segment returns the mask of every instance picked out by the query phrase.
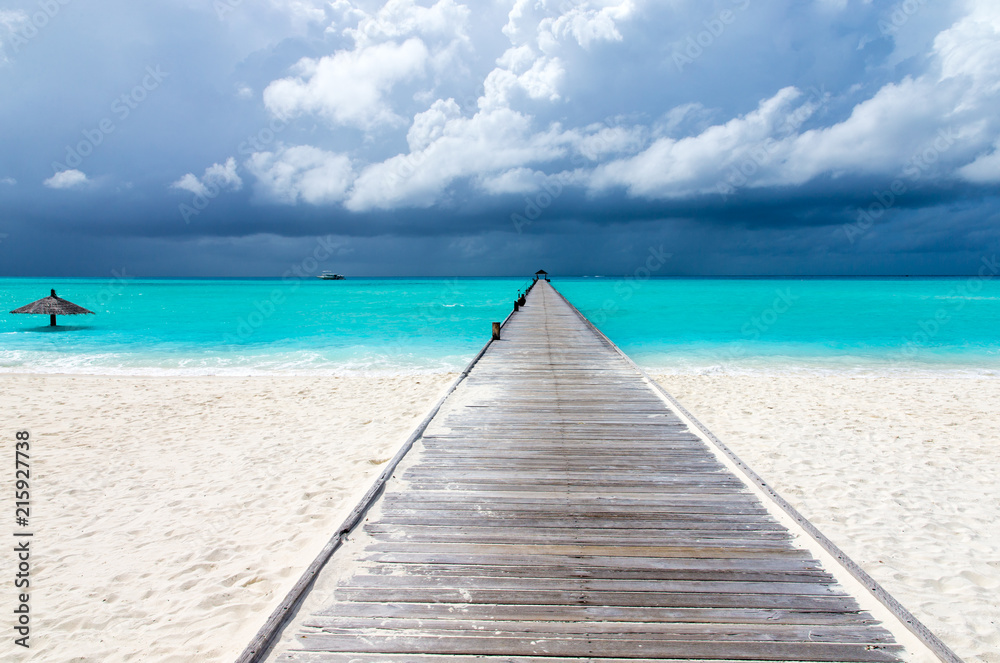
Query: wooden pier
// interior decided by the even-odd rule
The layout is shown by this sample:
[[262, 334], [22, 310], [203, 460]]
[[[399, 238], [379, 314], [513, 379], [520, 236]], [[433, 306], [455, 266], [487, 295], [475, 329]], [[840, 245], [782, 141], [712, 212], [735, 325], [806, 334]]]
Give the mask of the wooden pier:
[[429, 661], [550, 663], [673, 660], [837, 661], [958, 660], [931, 648], [889, 610], [808, 537], [715, 447], [546, 281], [539, 281], [458, 387], [445, 401], [365, 509], [357, 527], [336, 541], [340, 548], [325, 572], [336, 576], [321, 598], [316, 595], [268, 660], [304, 663], [421, 663]]

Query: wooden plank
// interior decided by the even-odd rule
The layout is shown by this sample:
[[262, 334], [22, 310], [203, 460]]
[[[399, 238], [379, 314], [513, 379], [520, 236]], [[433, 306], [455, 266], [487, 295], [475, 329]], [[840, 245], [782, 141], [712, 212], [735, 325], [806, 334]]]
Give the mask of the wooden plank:
[[[388, 659], [386, 655], [361, 652], [317, 652], [295, 651], [282, 654], [277, 660], [283, 663], [580, 663], [580, 658], [517, 656], [505, 655], [499, 656], [480, 656], [404, 654], [394, 654]], [[683, 661], [687, 663], [710, 663], [705, 659], [679, 658], [638, 659], [632, 658], [587, 657], [586, 663], [659, 663], [666, 661]], [[778, 663], [775, 661], [759, 661], [756, 663]]]
[[630, 622], [573, 622], [442, 620], [359, 618], [342, 617], [337, 620], [326, 619], [322, 622], [307, 621], [306, 627], [325, 634], [348, 636], [356, 634], [366, 637], [390, 636], [405, 630], [411, 636], [440, 638], [473, 634], [488, 634], [492, 637], [512, 638], [530, 636], [570, 637], [581, 636], [592, 638], [626, 637], [630, 639], [716, 642], [723, 638], [725, 642], [787, 642], [875, 644], [894, 643], [891, 634], [886, 630], [854, 625], [833, 625], [827, 626], [784, 624], [731, 624], [720, 630], [718, 623], [685, 623], [677, 624]]
[[522, 492], [481, 490], [474, 491], [441, 490], [437, 491], [417, 491], [408, 490], [405, 496], [387, 495], [383, 501], [387, 504], [415, 505], [433, 501], [446, 502], [462, 502], [474, 504], [504, 504], [511, 505], [560, 503], [565, 508], [591, 509], [605, 507], [620, 511], [662, 506], [674, 507], [713, 506], [737, 506], [765, 513], [766, 509], [750, 493], [724, 494], [708, 493], [696, 494], [682, 493], [634, 495], [611, 495], [599, 493], [574, 492], [572, 498], [565, 492], [540, 491], [536, 494], [526, 495]]
[[[476, 540], [484, 544], [490, 543], [525, 546], [549, 544], [566, 544], [657, 547], [665, 550], [671, 548], [676, 549], [663, 556], [710, 557], [717, 554], [723, 549], [748, 557], [787, 553], [789, 535], [770, 537], [729, 536], [705, 534], [697, 536], [673, 537], [668, 534], [655, 534], [627, 539], [614, 532], [575, 530], [547, 530], [543, 528], [522, 534], [523, 527], [517, 530], [499, 531], [495, 533], [485, 531], [476, 534]], [[396, 531], [369, 533], [376, 542], [401, 542], [417, 544], [438, 544], [468, 540], [469, 533], [457, 528], [444, 528], [430, 532], [416, 532], [404, 527]], [[486, 530], [497, 528], [480, 528]]]
[[341, 587], [358, 588], [414, 589], [459, 589], [529, 591], [542, 591], [549, 590], [570, 591], [585, 590], [589, 592], [715, 593], [726, 594], [774, 594], [808, 596], [840, 596], [843, 592], [831, 582], [822, 582], [815, 579], [805, 582], [792, 583], [772, 581], [764, 582], [744, 582], [733, 580], [708, 580], [699, 578], [690, 580], [611, 579], [577, 578], [509, 578], [481, 575], [468, 576], [386, 575], [367, 575], [358, 573], [342, 583]]
[[397, 526], [401, 525], [503, 527], [565, 529], [589, 528], [667, 531], [671, 532], [720, 531], [762, 532], [766, 531], [788, 533], [777, 523], [763, 518], [732, 520], [706, 521], [702, 519], [684, 519], [665, 517], [661, 519], [643, 518], [629, 518], [622, 513], [618, 517], [600, 514], [573, 516], [533, 517], [529, 516], [519, 517], [514, 513], [483, 512], [479, 513], [445, 512], [445, 516], [436, 517], [412, 512], [404, 514], [382, 514], [379, 520], [380, 524]]
[[790, 535], [786, 529], [762, 526], [742, 526], [732, 523], [714, 523], [696, 527], [693, 523], [679, 524], [673, 527], [659, 527], [656, 521], [595, 521], [580, 518], [575, 523], [567, 520], [557, 524], [519, 522], [516, 526], [506, 524], [503, 520], [492, 521], [485, 513], [481, 518], [444, 519], [438, 523], [417, 521], [411, 518], [399, 523], [384, 519], [364, 525], [365, 531], [375, 536], [382, 534], [404, 534], [414, 536], [453, 538], [457, 536], [483, 542], [499, 537], [500, 542], [511, 542], [536, 535], [550, 537], [549, 541], [556, 542], [569, 535], [576, 541], [581, 537], [614, 538], [624, 543], [637, 543], [641, 541], [666, 539], [672, 542], [720, 537], [751, 541], [770, 539], [786, 540]]
[[840, 624], [873, 625], [877, 623], [865, 612], [823, 612], [781, 609], [737, 608], [680, 608], [627, 606], [466, 604], [424, 603], [413, 602], [399, 603], [385, 601], [367, 602], [333, 602], [310, 617], [310, 621], [328, 617], [333, 621], [322, 623], [332, 625], [341, 617], [410, 618], [424, 620], [449, 619], [470, 619], [475, 621], [516, 620], [537, 621], [565, 621], [582, 623], [609, 622], [619, 621], [663, 624], [704, 623], [725, 625], [740, 624], [782, 624], [827, 625]]
[[421, 637], [400, 632], [392, 635], [380, 636], [366, 634], [341, 636], [318, 633], [304, 633], [298, 636], [298, 644], [305, 649], [315, 651], [342, 651], [399, 654], [419, 654], [423, 653], [500, 656], [561, 656], [587, 658], [598, 656], [638, 657], [697, 658], [735, 660], [759, 660], [857, 662], [895, 662], [902, 648], [892, 645], [812, 643], [729, 642], [674, 641], [631, 639], [567, 638], [476, 636]]
[[464, 565], [481, 567], [500, 566], [515, 566], [519, 568], [552, 567], [572, 570], [597, 568], [618, 570], [693, 571], [716, 571], [724, 573], [736, 573], [742, 571], [795, 573], [800, 572], [816, 572], [823, 569], [818, 562], [805, 556], [774, 558], [703, 558], [578, 555], [536, 554], [465, 554], [449, 552], [413, 552], [407, 546], [393, 551], [378, 550], [359, 557], [360, 561], [368, 561], [395, 565], [404, 564]]
[[572, 544], [509, 543], [443, 542], [439, 543], [379, 541], [376, 545], [369, 546], [368, 551], [388, 552], [394, 551], [485, 554], [530, 555], [545, 555], [552, 554], [573, 556], [578, 558], [592, 556], [615, 557], [644, 557], [702, 559], [768, 559], [795, 558], [812, 559], [808, 552], [793, 547], [760, 549], [744, 547], [713, 546], [618, 545], [608, 542], [601, 545], [588, 543]]
[[671, 580], [691, 580], [757, 582], [834, 582], [832, 576], [822, 571], [785, 571], [714, 569], [641, 569], [603, 566], [588, 566], [578, 563], [571, 566], [530, 564], [514, 565], [505, 565], [482, 563], [478, 559], [476, 564], [413, 564], [385, 563], [365, 568], [369, 573], [386, 575], [399, 573], [416, 574], [438, 577], [447, 576], [529, 578], [579, 578], [602, 579]]
[[[542, 482], [538, 485], [470, 482], [443, 478], [437, 481], [409, 482], [409, 489], [415, 491], [465, 490], [470, 491], [480, 490], [511, 493], [533, 493], [537, 495], [567, 493], [591, 495], [603, 487], [606, 493], [624, 493], [634, 495], [648, 493], [653, 486], [639, 482], [626, 483], [592, 484], [581, 483], [576, 484], [553, 481]], [[682, 484], [655, 487], [663, 493], [676, 493], [681, 494], [695, 490], [704, 495], [714, 494], [723, 495], [730, 495], [734, 487], [723, 485], [687, 485]]]
[[825, 625], [810, 624], [762, 623], [728, 624], [722, 629], [718, 623], [702, 622], [567, 621], [548, 621], [488, 619], [484, 620], [445, 618], [432, 620], [410, 617], [364, 617], [340, 616], [336, 617], [313, 617], [305, 621], [304, 627], [334, 634], [347, 635], [360, 629], [398, 631], [404, 629], [418, 631], [425, 635], [434, 632], [446, 638], [449, 631], [469, 631], [496, 634], [503, 633], [513, 637], [523, 633], [640, 636], [651, 639], [715, 640], [722, 636], [731, 641], [794, 641], [841, 643], [892, 643], [892, 635], [884, 629], [872, 628], [862, 623], [831, 624]]
[[[666, 506], [654, 511], [649, 509], [629, 511], [613, 508], [584, 508], [563, 504], [523, 504], [516, 508], [509, 505], [489, 505], [485, 507], [478, 503], [454, 503], [446, 504], [426, 502], [420, 505], [386, 505], [381, 509], [380, 518], [388, 522], [398, 519], [420, 518], [423, 523], [432, 524], [436, 520], [446, 521], [480, 517], [484, 519], [566, 522], [636, 522], [659, 523], [668, 528], [675, 524], [710, 527], [716, 524], [773, 524], [774, 520], [765, 511], [759, 510], [748, 513], [731, 513], [704, 507], [690, 509], [679, 506], [669, 511]], [[711, 514], [711, 518], [706, 518], [706, 514]]]
[[850, 596], [817, 596], [770, 594], [740, 594], [700, 592], [673, 593], [577, 590], [508, 590], [440, 588], [389, 588], [339, 587], [333, 595], [338, 600], [372, 602], [379, 600], [400, 603], [426, 603], [431, 601], [458, 604], [479, 603], [488, 604], [565, 606], [580, 605], [694, 608], [745, 608], [826, 612], [857, 612], [857, 602]]

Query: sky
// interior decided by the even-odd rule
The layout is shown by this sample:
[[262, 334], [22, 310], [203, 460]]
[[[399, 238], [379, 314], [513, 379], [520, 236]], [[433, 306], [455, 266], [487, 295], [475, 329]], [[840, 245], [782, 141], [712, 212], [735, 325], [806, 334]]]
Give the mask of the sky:
[[542, 267], [554, 275], [633, 274], [655, 264], [655, 276], [973, 274], [1000, 253], [1000, 4], [993, 0], [517, 0], [495, 1], [143, 0], [11, 0], [0, 12], [0, 276], [279, 276], [293, 270], [332, 270], [352, 276], [526, 275]]

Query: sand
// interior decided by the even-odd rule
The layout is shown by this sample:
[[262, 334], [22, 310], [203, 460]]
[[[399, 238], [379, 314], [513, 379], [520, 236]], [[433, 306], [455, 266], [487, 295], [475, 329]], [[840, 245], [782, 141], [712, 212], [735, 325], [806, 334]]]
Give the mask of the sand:
[[[16, 661], [137, 661], [232, 662], [392, 455], [455, 376], [451, 375], [386, 378], [176, 378], [2, 375], [0, 379], [0, 435], [11, 454], [14, 430], [26, 427], [33, 432], [33, 626], [31, 651], [14, 651]], [[1000, 416], [1000, 380], [661, 376], [666, 388], [966, 660], [1000, 663], [1000, 526]], [[0, 578], [13, 576], [13, 559], [0, 554]], [[12, 472], [3, 473], [3, 495], [11, 495]], [[0, 647], [5, 658], [14, 648], [7, 639]]]
[[[453, 380], [453, 375], [387, 378], [178, 378], [2, 375], [0, 379], [0, 434], [12, 458], [14, 429], [28, 428], [32, 434], [33, 624], [28, 652], [10, 642], [11, 617], [2, 618], [3, 660], [69, 662], [232, 662], [330, 537], [389, 459]], [[13, 554], [0, 555], [4, 606], [12, 602]], [[3, 493], [12, 512], [13, 471], [3, 475]]]
[[656, 379], [692, 413], [967, 662], [1000, 663], [1000, 389], [1000, 380], [815, 377], [660, 376]]

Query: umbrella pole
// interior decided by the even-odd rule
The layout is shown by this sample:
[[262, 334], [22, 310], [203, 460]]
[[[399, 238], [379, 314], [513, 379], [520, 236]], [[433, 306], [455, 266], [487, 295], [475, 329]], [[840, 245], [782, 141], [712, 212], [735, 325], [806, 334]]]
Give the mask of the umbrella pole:
[[56, 315], [51, 313], [50, 318], [50, 326], [56, 326]]

